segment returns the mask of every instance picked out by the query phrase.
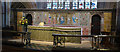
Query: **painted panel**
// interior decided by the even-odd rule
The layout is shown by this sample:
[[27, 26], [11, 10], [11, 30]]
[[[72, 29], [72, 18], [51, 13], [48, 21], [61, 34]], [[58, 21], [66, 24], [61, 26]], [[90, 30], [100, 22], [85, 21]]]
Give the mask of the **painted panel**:
[[57, 19], [56, 18], [57, 21], [56, 22], [58, 26], [60, 23], [60, 13], [57, 13], [57, 17], [56, 15]]
[[56, 13], [54, 13], [52, 17], [54, 17], [52, 19], [53, 23], [51, 24], [56, 25]]
[[48, 24], [48, 18], [47, 20], [48, 12], [42, 12], [43, 18], [45, 24]]
[[43, 16], [44, 18], [43, 13], [43, 12], [34, 12], [33, 24], [36, 25], [40, 24], [40, 22], [44, 22], [43, 18], [44, 20]]
[[74, 13], [72, 16], [72, 25], [78, 25], [78, 13]]
[[104, 13], [104, 31], [107, 32], [111, 32], [111, 23], [112, 13]]
[[48, 16], [48, 24], [52, 24], [52, 17], [50, 13]]
[[67, 15], [67, 25], [73, 25], [71, 24], [72, 22], [71, 17], [72, 19], [72, 15], [73, 14], [69, 13]]
[[60, 20], [60, 25], [65, 25], [65, 18], [66, 14], [64, 12], [62, 15], [61, 13]]
[[23, 30], [21, 24], [18, 22], [22, 19], [23, 15], [23, 12], [17, 12], [17, 31], [22, 31]]
[[80, 26], [89, 26], [89, 16], [90, 14], [86, 12], [81, 12], [79, 18], [80, 16]]

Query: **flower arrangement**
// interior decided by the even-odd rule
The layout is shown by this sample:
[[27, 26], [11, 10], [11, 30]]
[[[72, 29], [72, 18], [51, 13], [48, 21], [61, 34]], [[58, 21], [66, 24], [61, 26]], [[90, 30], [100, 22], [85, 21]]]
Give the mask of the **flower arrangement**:
[[24, 17], [22, 17], [22, 19], [18, 22], [22, 25], [28, 25], [28, 20]]

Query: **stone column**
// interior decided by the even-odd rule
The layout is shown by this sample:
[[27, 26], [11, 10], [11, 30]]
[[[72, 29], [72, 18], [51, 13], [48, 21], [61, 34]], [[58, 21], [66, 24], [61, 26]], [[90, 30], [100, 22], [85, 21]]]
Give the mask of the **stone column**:
[[116, 10], [117, 15], [115, 16], [117, 16], [116, 21], [117, 19], [116, 23], [117, 22], [116, 35], [119, 36], [119, 37], [115, 39], [115, 42], [118, 47], [120, 47], [120, 39], [119, 41], [120, 37], [119, 39], [120, 35], [120, 0], [117, 4], [117, 12]]
[[6, 2], [6, 25], [9, 26], [10, 26], [10, 20], [11, 14], [10, 16], [11, 10], [11, 1], [10, 3], [11, 0], [8, 1], [10, 2]]

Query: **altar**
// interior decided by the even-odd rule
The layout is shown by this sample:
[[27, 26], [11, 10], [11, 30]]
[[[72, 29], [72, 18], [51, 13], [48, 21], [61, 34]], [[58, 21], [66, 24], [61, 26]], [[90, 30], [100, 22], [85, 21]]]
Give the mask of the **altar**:
[[[54, 33], [67, 34], [72, 34], [70, 35], [74, 34], [77, 35], [82, 35], [82, 31], [81, 27], [77, 26], [77, 27], [72, 26], [74, 27], [61, 27], [63, 26], [59, 27], [55, 27], [45, 26], [28, 26], [28, 31], [31, 32], [31, 39], [45, 41], [53, 41], [52, 33], [53, 34]], [[69, 42], [77, 43], [81, 43], [81, 38], [79, 37], [70, 37], [66, 38], [66, 41]], [[77, 40], [77, 41], [76, 42], [76, 40]]]

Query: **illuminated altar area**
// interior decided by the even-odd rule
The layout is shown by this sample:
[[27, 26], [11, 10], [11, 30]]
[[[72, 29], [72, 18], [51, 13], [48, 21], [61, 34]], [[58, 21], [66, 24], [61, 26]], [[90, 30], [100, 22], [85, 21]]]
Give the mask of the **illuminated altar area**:
[[[39, 40], [52, 41], [52, 33], [68, 34], [85, 35], [91, 35], [92, 29], [91, 31], [92, 27], [92, 18], [94, 15], [98, 15], [100, 18], [100, 32], [111, 32], [111, 21], [113, 9], [100, 9], [98, 8], [97, 10], [97, 0], [91, 0], [93, 1], [87, 0], [80, 0], [79, 3], [78, 2], [77, 0], [73, 1], [75, 2], [71, 2], [68, 0], [64, 0], [66, 1], [60, 0], [59, 2], [56, 0], [48, 0], [48, 2], [44, 4], [47, 5], [45, 8], [41, 9], [16, 9], [18, 10], [17, 14], [17, 27], [18, 31], [22, 31], [23, 29], [22, 30], [23, 26], [22, 28], [18, 23], [19, 23], [18, 21], [22, 19], [20, 18], [24, 16], [28, 19], [28, 31], [31, 32], [32, 32], [31, 37], [32, 39]], [[77, 39], [81, 40], [81, 38], [70, 38], [71, 40], [67, 40], [71, 42], [76, 40], [72, 40], [75, 39], [77, 40]], [[90, 7], [90, 5], [91, 1], [92, 3]], [[69, 4], [72, 3], [74, 4]], [[80, 4], [78, 5], [76, 4]]]

